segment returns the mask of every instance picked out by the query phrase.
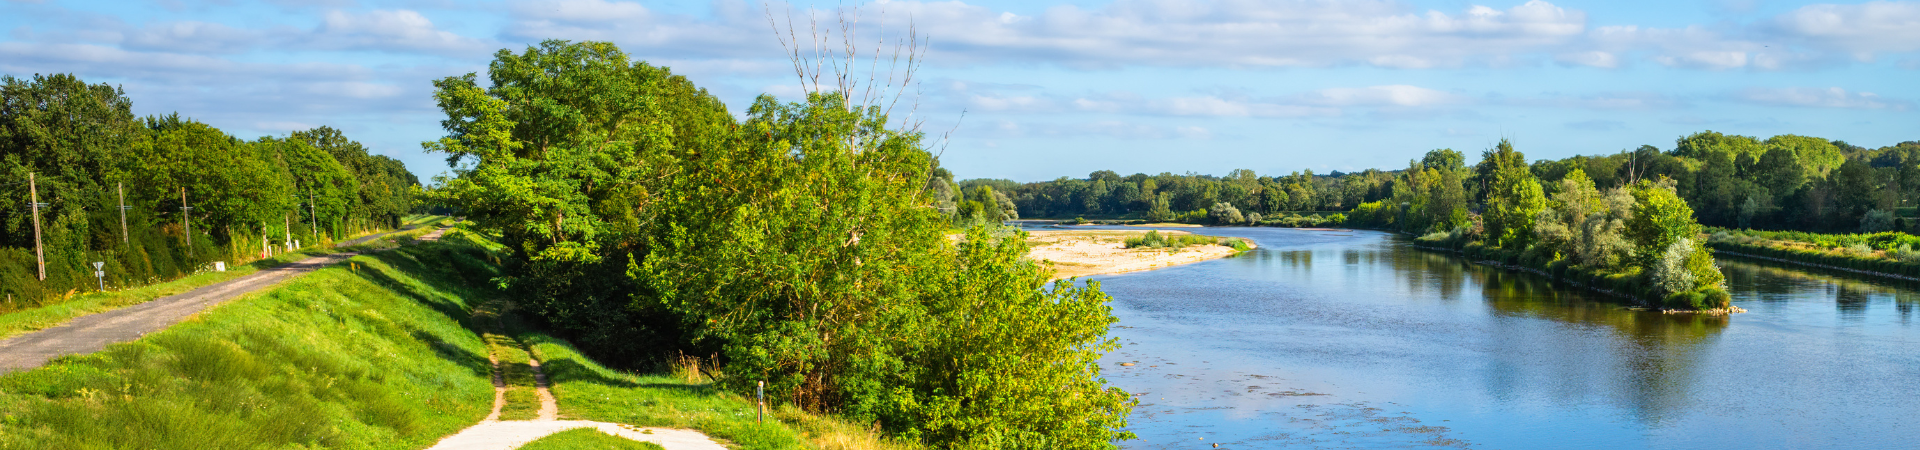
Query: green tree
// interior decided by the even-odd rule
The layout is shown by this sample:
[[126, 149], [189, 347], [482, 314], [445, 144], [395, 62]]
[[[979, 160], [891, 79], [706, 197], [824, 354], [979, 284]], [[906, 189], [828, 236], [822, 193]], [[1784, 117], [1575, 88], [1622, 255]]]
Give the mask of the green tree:
[[1531, 243], [1532, 222], [1537, 214], [1546, 207], [1546, 200], [1541, 186], [1530, 171], [1523, 154], [1514, 150], [1509, 142], [1503, 139], [1495, 148], [1485, 153], [1481, 165], [1490, 168], [1486, 208], [1482, 215], [1488, 243], [1493, 246], [1502, 248], [1521, 249]]

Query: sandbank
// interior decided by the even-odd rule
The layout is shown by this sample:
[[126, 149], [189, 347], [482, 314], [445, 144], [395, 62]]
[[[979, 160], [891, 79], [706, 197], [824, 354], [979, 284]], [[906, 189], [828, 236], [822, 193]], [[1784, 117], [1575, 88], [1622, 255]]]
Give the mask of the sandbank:
[[[1231, 248], [1221, 245], [1193, 245], [1180, 249], [1126, 249], [1124, 239], [1146, 234], [1138, 231], [1072, 230], [1038, 230], [1029, 232], [1030, 258], [1051, 263], [1055, 271], [1052, 280], [1099, 274], [1120, 273], [1154, 269], [1230, 256], [1237, 252]], [[1162, 234], [1191, 234], [1178, 231], [1161, 231]]]

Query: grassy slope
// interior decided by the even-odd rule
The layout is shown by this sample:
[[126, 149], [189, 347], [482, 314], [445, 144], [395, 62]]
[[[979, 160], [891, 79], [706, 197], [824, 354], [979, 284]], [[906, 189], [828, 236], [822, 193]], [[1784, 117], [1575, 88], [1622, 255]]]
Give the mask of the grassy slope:
[[236, 300], [172, 328], [89, 355], [63, 357], [40, 369], [0, 377], [0, 448], [104, 448], [205, 449], [290, 448], [421, 448], [482, 418], [489, 410], [492, 396], [483, 342], [462, 323], [469, 309], [466, 299], [484, 296], [464, 286], [486, 286], [488, 269], [473, 246], [430, 244], [355, 258], [359, 271], [338, 265], [315, 272], [266, 293]]
[[[469, 233], [451, 233], [443, 241], [354, 258], [353, 265], [338, 265], [314, 272], [274, 290], [232, 301], [173, 328], [93, 354], [60, 358], [40, 369], [0, 376], [0, 449], [79, 449], [422, 448], [485, 417], [492, 401], [487, 342], [476, 329], [499, 329], [473, 317], [477, 306], [499, 296], [488, 279], [498, 273], [485, 249], [496, 245], [474, 240]], [[695, 428], [747, 449], [884, 449], [916, 447], [879, 438], [873, 431], [828, 417], [787, 410], [770, 413], [767, 424], [755, 423], [751, 401], [676, 377], [615, 372], [587, 358], [563, 342], [508, 320], [511, 338], [495, 344], [527, 349], [542, 360], [561, 402], [561, 416], [639, 425]]]
[[560, 432], [529, 443], [518, 450], [664, 450], [657, 444], [635, 441], [611, 435], [589, 428], [583, 428]]
[[880, 437], [876, 431], [847, 423], [835, 418], [796, 411], [789, 408], [767, 412], [766, 423], [757, 422], [754, 400], [716, 389], [697, 376], [623, 373], [604, 367], [581, 354], [566, 342], [537, 332], [522, 332], [519, 337], [541, 361], [559, 403], [561, 418], [612, 422], [643, 426], [692, 428], [745, 448], [770, 449], [806, 448], [835, 449], [916, 449], [915, 445]]
[[[228, 272], [205, 272], [162, 283], [105, 292], [79, 293], [65, 300], [39, 307], [0, 314], [0, 339], [56, 326], [78, 317], [141, 303], [162, 297], [184, 293], [196, 288], [229, 280], [255, 273], [260, 270], [313, 256], [325, 255], [334, 252], [322, 246], [312, 246], [304, 249], [233, 267]], [[383, 238], [342, 251], [392, 247], [391, 238]], [[410, 217], [406, 224], [427, 224], [444, 222], [447, 218], [440, 216]], [[395, 233], [396, 237], [412, 237], [432, 230], [424, 225], [421, 229], [400, 233]]]

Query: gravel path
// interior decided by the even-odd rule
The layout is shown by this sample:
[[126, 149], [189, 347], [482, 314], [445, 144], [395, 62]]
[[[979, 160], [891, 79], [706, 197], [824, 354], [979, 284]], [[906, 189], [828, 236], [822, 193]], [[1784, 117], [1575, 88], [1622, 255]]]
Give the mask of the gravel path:
[[[205, 286], [180, 294], [169, 296], [114, 310], [79, 317], [59, 326], [20, 335], [0, 341], [0, 374], [37, 368], [58, 356], [96, 352], [111, 344], [135, 340], [146, 334], [167, 328], [196, 313], [246, 294], [266, 288], [285, 280], [359, 255], [351, 252], [311, 257], [230, 280]], [[343, 243], [338, 246], [356, 245], [394, 232], [368, 236]], [[435, 240], [445, 229], [431, 233], [432, 239], [423, 236], [421, 240]]]

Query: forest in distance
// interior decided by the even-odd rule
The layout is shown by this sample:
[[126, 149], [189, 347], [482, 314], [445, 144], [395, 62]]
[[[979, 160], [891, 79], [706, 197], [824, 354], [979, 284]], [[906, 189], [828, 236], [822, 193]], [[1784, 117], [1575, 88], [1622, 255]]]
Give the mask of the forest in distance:
[[[1706, 226], [1825, 232], [1910, 231], [1915, 213], [1911, 199], [1920, 194], [1920, 140], [1872, 149], [1817, 137], [1780, 135], [1764, 139], [1704, 131], [1678, 138], [1670, 150], [1647, 145], [1617, 153], [1530, 161], [1527, 169], [1550, 190], [1577, 168], [1600, 189], [1627, 185], [1638, 179], [1668, 178]], [[1310, 169], [1285, 175], [1262, 176], [1248, 169], [1236, 169], [1223, 176], [1167, 173], [1122, 175], [1102, 170], [1083, 177], [1024, 183], [1001, 179], [945, 180], [955, 213], [966, 218], [990, 209], [1005, 218], [1096, 219], [1134, 219], [1152, 221], [1217, 222], [1208, 210], [1225, 203], [1246, 217], [1256, 213], [1267, 220], [1249, 221], [1278, 226], [1289, 216], [1320, 215], [1315, 224], [1327, 223], [1326, 217], [1385, 200], [1422, 203], [1413, 191], [1428, 168], [1438, 172], [1425, 177], [1434, 180], [1466, 165], [1463, 153], [1441, 148], [1409, 162], [1407, 168], [1316, 174]], [[1478, 163], [1457, 174], [1469, 205], [1484, 202], [1491, 167]], [[1422, 223], [1406, 231], [1424, 233], [1432, 223]]]
[[[123, 89], [105, 83], [91, 84], [70, 74], [0, 77], [0, 180], [0, 195], [8, 199], [0, 215], [0, 312], [33, 307], [48, 299], [96, 289], [93, 262], [102, 262], [106, 287], [121, 288], [169, 280], [205, 270], [215, 260], [236, 265], [261, 258], [264, 244], [281, 249], [288, 243], [316, 244], [357, 230], [391, 228], [414, 207], [422, 186], [398, 159], [374, 154], [336, 129], [327, 126], [246, 141], [203, 122], [176, 115], [137, 117]], [[35, 253], [36, 222], [28, 197], [38, 197], [38, 231], [47, 266], [41, 281]]]

